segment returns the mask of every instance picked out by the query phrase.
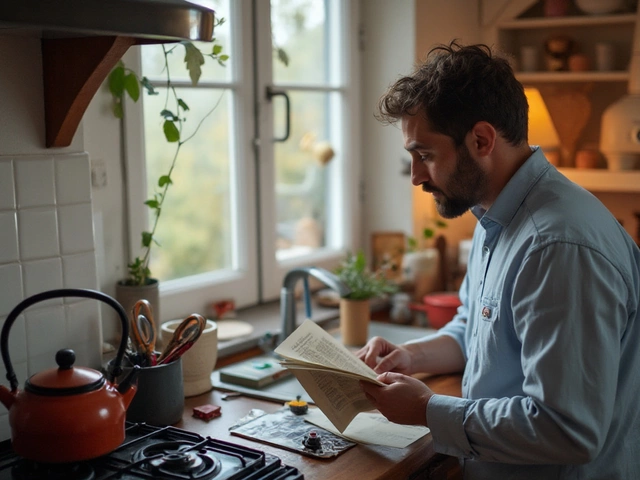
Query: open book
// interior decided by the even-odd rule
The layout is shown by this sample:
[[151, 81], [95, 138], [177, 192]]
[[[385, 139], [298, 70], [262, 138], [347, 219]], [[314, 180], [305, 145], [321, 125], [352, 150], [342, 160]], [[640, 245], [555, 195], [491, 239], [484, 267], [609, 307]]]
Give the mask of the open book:
[[294, 331], [274, 352], [284, 358], [281, 365], [291, 370], [314, 402], [339, 431], [343, 432], [358, 413], [375, 409], [360, 387], [359, 381], [364, 380], [383, 386], [377, 379], [377, 374], [343, 345], [311, 320], [307, 320]]

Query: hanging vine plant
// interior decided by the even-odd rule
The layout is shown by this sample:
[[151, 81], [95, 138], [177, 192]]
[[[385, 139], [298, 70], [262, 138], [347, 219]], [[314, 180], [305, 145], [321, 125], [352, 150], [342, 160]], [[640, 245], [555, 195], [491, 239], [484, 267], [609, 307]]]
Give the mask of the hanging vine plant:
[[[151, 229], [141, 233], [141, 253], [128, 263], [128, 274], [124, 284], [129, 285], [147, 285], [153, 281], [149, 266], [151, 249], [154, 244], [160, 246], [155, 237], [157, 227], [169, 187], [173, 183], [172, 177], [182, 146], [195, 136], [204, 121], [218, 106], [219, 100], [197, 124], [194, 131], [188, 136], [184, 135], [183, 126], [188, 116], [189, 106], [179, 95], [171, 79], [169, 64], [169, 58], [180, 47], [184, 48], [184, 62], [193, 85], [197, 85], [201, 76], [202, 68], [207, 57], [217, 62], [220, 66], [225, 67], [229, 56], [222, 53], [223, 47], [215, 42], [214, 37], [210, 53], [204, 53], [191, 42], [185, 41], [169, 46], [161, 45], [164, 57], [164, 67], [166, 94], [164, 105], [159, 115], [163, 118], [162, 129], [166, 141], [175, 146], [171, 163], [167, 172], [159, 177], [156, 184], [158, 190], [143, 203], [154, 213]], [[112, 107], [114, 116], [120, 119], [124, 117], [124, 101], [126, 95], [136, 103], [140, 98], [141, 88], [149, 95], [159, 94], [147, 77], [139, 77], [137, 73], [121, 62], [109, 74], [108, 84], [113, 100]], [[215, 27], [222, 25], [225, 20], [221, 18], [216, 21]]]

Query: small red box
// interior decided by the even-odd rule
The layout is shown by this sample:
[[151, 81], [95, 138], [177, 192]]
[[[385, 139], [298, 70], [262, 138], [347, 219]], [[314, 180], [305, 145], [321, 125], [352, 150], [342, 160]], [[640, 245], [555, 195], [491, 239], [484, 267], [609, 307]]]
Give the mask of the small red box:
[[221, 407], [209, 404], [199, 406], [193, 408], [193, 416], [205, 420], [209, 420], [221, 416]]

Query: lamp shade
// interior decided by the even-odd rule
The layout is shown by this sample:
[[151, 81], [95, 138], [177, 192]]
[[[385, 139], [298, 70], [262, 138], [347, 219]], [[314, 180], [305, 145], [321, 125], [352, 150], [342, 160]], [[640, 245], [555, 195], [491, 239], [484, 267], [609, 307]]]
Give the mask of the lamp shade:
[[525, 91], [529, 107], [528, 143], [532, 145], [538, 145], [544, 150], [550, 150], [560, 148], [560, 140], [548, 110], [538, 89], [527, 87]]

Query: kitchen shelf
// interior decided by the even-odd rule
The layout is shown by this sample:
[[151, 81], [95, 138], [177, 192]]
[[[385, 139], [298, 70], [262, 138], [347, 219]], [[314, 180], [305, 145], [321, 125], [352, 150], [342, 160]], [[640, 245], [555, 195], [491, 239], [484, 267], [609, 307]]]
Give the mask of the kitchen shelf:
[[605, 169], [590, 169], [558, 168], [560, 172], [572, 181], [593, 192], [621, 192], [636, 193], [640, 192], [640, 170], [624, 171], [612, 171]]
[[590, 27], [606, 25], [615, 25], [634, 24], [636, 20], [636, 13], [624, 13], [626, 14], [583, 16], [548, 17], [532, 18], [522, 18], [510, 20], [502, 22], [498, 25], [498, 29], [507, 30], [541, 29], [575, 27]]
[[624, 82], [629, 80], [629, 71], [617, 71], [603, 72], [599, 71], [569, 72], [565, 71], [559, 72], [554, 72], [542, 71], [540, 72], [519, 72], [515, 75], [521, 83], [531, 83], [586, 82]]

